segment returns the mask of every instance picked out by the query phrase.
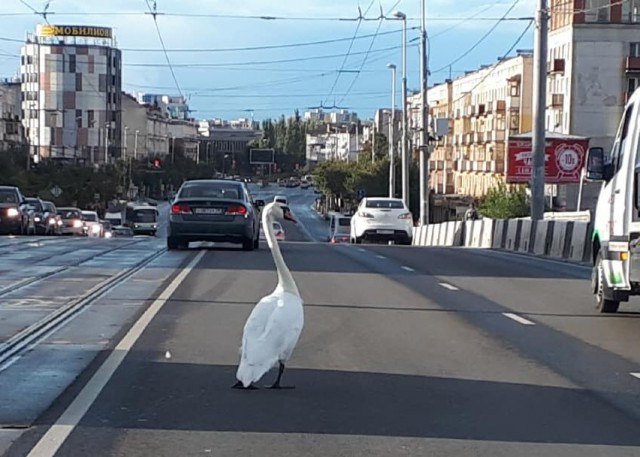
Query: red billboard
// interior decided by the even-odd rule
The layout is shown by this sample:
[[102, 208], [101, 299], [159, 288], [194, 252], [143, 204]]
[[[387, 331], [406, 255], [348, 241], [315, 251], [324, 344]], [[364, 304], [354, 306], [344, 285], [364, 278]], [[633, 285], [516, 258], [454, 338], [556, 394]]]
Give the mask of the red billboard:
[[[551, 139], [547, 138], [545, 148], [545, 184], [562, 184], [579, 183], [588, 145], [588, 139]], [[506, 179], [507, 183], [527, 183], [531, 181], [533, 162], [531, 138], [510, 138], [508, 145], [507, 174]]]

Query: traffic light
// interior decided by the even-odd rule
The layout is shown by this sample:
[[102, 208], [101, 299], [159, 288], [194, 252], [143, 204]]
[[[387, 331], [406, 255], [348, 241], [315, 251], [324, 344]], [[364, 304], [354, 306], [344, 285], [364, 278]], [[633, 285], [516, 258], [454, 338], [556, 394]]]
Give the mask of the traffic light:
[[161, 163], [160, 159], [154, 159], [153, 162], [153, 168], [157, 168], [155, 169], [161, 168]]

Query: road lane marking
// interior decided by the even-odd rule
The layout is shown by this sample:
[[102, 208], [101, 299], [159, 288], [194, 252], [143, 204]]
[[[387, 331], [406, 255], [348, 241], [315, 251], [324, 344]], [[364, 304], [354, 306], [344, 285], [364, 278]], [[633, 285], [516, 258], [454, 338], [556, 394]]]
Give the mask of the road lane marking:
[[54, 457], [57, 452], [90, 408], [141, 335], [172, 295], [205, 255], [207, 251], [200, 251], [191, 261], [173, 280], [135, 323], [84, 387], [69, 406], [29, 453], [26, 457]]
[[517, 322], [524, 325], [535, 325], [535, 323], [516, 314], [512, 313], [502, 313], [503, 315], [504, 316]]
[[402, 266], [401, 268], [406, 271], [410, 272], [414, 272], [416, 271], [412, 268], [406, 266]]
[[384, 260], [386, 259], [386, 257], [381, 255], [376, 255], [377, 258]]
[[640, 379], [640, 372], [631, 372], [630, 375], [636, 378]]
[[453, 285], [446, 283], [439, 283], [440, 286], [445, 288], [449, 290], [455, 291], [459, 290], [459, 288]]
[[358, 248], [359, 251], [362, 252], [368, 252], [366, 250], [362, 248]]

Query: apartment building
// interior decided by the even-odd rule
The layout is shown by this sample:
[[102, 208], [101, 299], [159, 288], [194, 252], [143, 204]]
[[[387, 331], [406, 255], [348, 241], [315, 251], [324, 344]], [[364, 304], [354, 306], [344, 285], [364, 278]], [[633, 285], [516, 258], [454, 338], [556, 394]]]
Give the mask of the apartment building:
[[[435, 144], [430, 160], [430, 185], [436, 193], [466, 195], [481, 197], [503, 177], [506, 169], [508, 135], [530, 131], [531, 125], [532, 70], [533, 57], [531, 51], [518, 51], [517, 55], [468, 73], [454, 80], [449, 80], [428, 89], [427, 96], [431, 118], [450, 118], [449, 134], [439, 139]], [[414, 108], [419, 105], [418, 95], [410, 100], [409, 110], [410, 124], [414, 129], [420, 125], [420, 111]], [[417, 145], [418, 139], [414, 138], [412, 143]]]
[[0, 82], [0, 151], [5, 151], [11, 148], [20, 146], [24, 144], [24, 131], [20, 120], [21, 108], [20, 110], [21, 100], [21, 83], [19, 79], [15, 80], [8, 79]]
[[[629, 97], [640, 85], [640, 0], [551, 0], [550, 5], [546, 127], [553, 132], [583, 136], [590, 139], [590, 146], [601, 146], [606, 150], [611, 149], [624, 106]], [[575, 209], [579, 185], [563, 185], [558, 190], [558, 196], [565, 204], [568, 209]], [[582, 209], [595, 207], [599, 186], [595, 184], [585, 183]]]
[[35, 34], [29, 34], [21, 51], [22, 120], [31, 149], [33, 160], [50, 159], [72, 161], [103, 162], [119, 158], [121, 154], [121, 87], [122, 57], [111, 28], [79, 26], [60, 26], [47, 24], [38, 26]]

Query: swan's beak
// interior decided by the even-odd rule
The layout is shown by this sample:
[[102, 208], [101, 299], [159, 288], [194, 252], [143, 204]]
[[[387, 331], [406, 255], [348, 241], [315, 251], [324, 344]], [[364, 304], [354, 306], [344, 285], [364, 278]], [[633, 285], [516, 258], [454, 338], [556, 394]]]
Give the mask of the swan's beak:
[[285, 220], [287, 220], [292, 222], [295, 224], [297, 224], [297, 220], [293, 217], [293, 215], [289, 209], [288, 211], [284, 211], [284, 213], [283, 215]]

